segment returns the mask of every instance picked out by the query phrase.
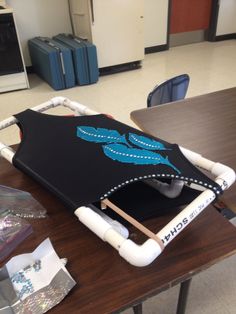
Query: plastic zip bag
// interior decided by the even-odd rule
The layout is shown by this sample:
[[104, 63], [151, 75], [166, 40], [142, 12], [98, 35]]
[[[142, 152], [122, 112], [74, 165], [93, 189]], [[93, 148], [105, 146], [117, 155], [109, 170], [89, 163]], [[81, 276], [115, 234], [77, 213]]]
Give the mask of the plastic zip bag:
[[20, 190], [1, 185], [0, 186], [0, 215], [6, 212], [6, 210], [9, 214], [23, 218], [45, 218], [46, 216], [46, 209], [38, 202], [34, 199], [30, 193]]
[[5, 212], [5, 215], [2, 214], [0, 218], [0, 261], [1, 261], [9, 255], [23, 240], [33, 232], [31, 225], [28, 222], [21, 218], [10, 215]]
[[34, 199], [30, 193], [16, 189], [5, 186], [0, 185], [0, 261], [7, 257], [21, 242], [33, 232], [31, 225], [24, 218], [42, 218], [46, 217], [46, 209], [38, 202]]

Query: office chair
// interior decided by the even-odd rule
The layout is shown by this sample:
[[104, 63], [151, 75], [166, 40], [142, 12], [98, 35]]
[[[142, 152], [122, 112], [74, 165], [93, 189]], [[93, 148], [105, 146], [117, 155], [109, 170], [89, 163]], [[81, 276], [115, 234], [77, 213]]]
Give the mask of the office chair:
[[187, 92], [188, 87], [190, 78], [188, 74], [184, 74], [177, 76], [170, 79], [166, 81], [159, 85], [155, 86], [153, 90], [149, 93], [147, 100], [147, 107], [150, 107], [175, 101], [179, 100], [184, 99]]

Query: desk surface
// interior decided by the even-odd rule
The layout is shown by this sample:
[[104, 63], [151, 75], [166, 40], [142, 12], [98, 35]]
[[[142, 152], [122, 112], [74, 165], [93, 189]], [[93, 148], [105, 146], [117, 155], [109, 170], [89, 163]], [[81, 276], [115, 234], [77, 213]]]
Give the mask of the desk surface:
[[[230, 255], [236, 253], [236, 229], [215, 210], [210, 206], [198, 217], [175, 239], [171, 242], [161, 255], [149, 266], [142, 268], [138, 268], [130, 265], [119, 256], [116, 250], [101, 240], [84, 226], [53, 196], [27, 176], [17, 170], [5, 160], [0, 159], [0, 184], [9, 186], [30, 192], [48, 211], [48, 218], [40, 220], [31, 221], [35, 232], [17, 247], [11, 256], [32, 251], [48, 236], [51, 240], [59, 257], [68, 257], [67, 269], [78, 283], [69, 294], [59, 305], [52, 309], [50, 313], [88, 314], [93, 313], [99, 314], [114, 313], [136, 304], [191, 277], [195, 274]], [[170, 220], [171, 216], [167, 216], [145, 222], [146, 226], [156, 232]], [[144, 236], [132, 231], [132, 238], [136, 240]], [[10, 257], [1, 264], [3, 265]]]
[[[207, 94], [164, 105], [133, 111], [130, 118], [144, 131], [158, 137], [171, 143], [177, 143], [182, 146], [201, 154], [208, 159], [225, 164], [236, 170], [236, 92], [236, 87]], [[236, 183], [225, 193], [230, 203], [236, 204]]]

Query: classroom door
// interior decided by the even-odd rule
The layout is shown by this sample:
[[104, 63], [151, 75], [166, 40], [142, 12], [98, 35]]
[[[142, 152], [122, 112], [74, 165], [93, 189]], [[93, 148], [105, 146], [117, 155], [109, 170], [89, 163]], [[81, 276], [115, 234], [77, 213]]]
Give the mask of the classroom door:
[[211, 15], [212, 7], [212, 0], [172, 0], [170, 16], [170, 35], [177, 34], [177, 37], [181, 37], [181, 34], [185, 35], [186, 39], [188, 38], [194, 40], [194, 36], [198, 34], [200, 37], [200, 33], [204, 33], [209, 27]]

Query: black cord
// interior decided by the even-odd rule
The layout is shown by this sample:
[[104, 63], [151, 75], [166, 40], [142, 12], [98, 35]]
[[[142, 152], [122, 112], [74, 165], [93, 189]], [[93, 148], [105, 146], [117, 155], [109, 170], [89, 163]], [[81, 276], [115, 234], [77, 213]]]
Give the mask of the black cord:
[[72, 32], [73, 35], [75, 35], [75, 29], [74, 28], [72, 15], [71, 6], [70, 0], [66, 1], [68, 2], [69, 15], [70, 21]]

